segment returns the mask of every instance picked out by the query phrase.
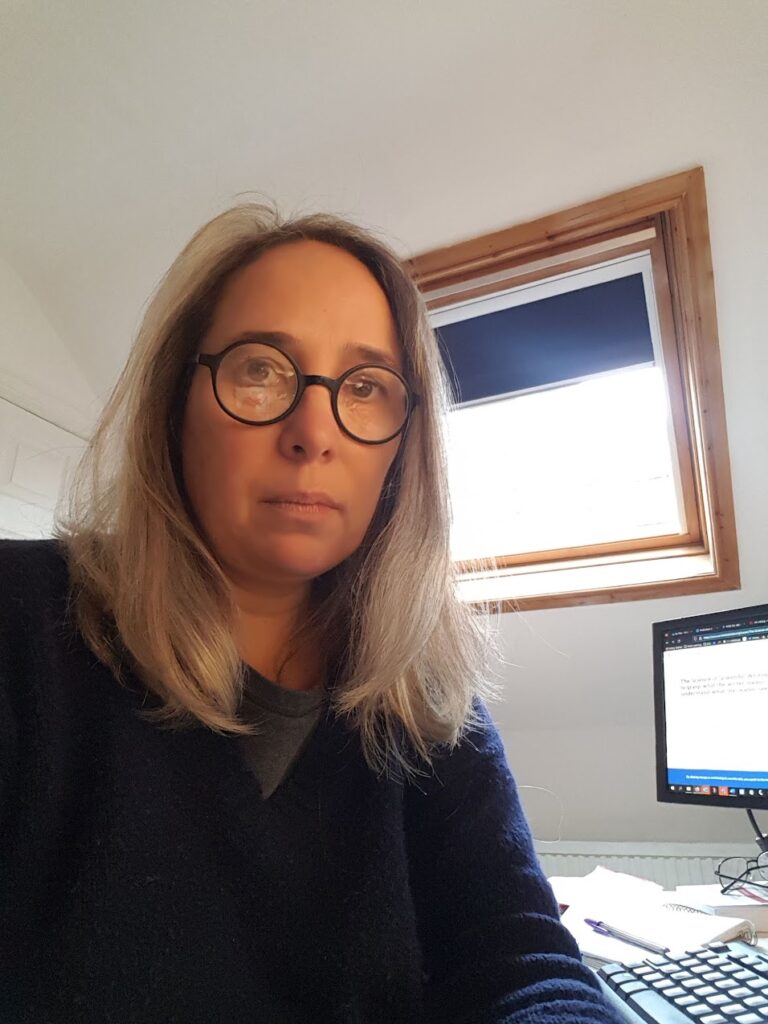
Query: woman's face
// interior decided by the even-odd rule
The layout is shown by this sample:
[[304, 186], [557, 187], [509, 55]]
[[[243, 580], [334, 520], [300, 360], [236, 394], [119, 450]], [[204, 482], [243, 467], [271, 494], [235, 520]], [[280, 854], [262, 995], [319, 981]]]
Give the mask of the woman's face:
[[[229, 577], [241, 587], [290, 584], [310, 581], [340, 563], [358, 548], [373, 517], [386, 475], [399, 448], [401, 436], [381, 445], [365, 445], [342, 433], [333, 416], [330, 393], [325, 387], [309, 385], [296, 409], [282, 421], [264, 426], [246, 425], [225, 414], [215, 399], [208, 367], [195, 370], [185, 411], [182, 435], [182, 458], [185, 485], [198, 520]], [[336, 378], [356, 363], [388, 362], [402, 373], [402, 356], [387, 298], [370, 271], [348, 252], [322, 242], [302, 240], [271, 249], [234, 274], [226, 284], [200, 352], [217, 354], [245, 334], [258, 331], [280, 332], [291, 338], [284, 346], [303, 372]], [[303, 493], [323, 492], [336, 506], [311, 509], [278, 500]]]

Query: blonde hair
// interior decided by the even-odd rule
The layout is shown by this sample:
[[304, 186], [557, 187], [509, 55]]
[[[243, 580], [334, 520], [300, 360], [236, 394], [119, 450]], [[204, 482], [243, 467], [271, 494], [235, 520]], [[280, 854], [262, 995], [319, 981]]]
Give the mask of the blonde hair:
[[158, 699], [141, 714], [159, 724], [178, 727], [199, 722], [225, 734], [259, 731], [241, 716], [245, 674], [233, 637], [234, 607], [227, 578], [196, 525], [181, 479], [179, 433], [189, 379], [189, 364], [211, 322], [217, 301], [229, 277], [268, 249], [303, 239], [322, 241], [350, 252], [369, 269], [387, 295], [405, 357], [406, 375], [421, 399], [386, 481], [376, 513], [359, 550], [313, 583], [313, 613], [294, 639], [320, 629], [335, 682], [329, 690], [332, 707], [358, 728], [366, 762], [376, 772], [388, 772], [393, 764], [408, 774], [419, 772], [406, 748], [430, 764], [435, 744], [456, 745], [467, 728], [482, 726], [474, 698], [497, 699], [498, 690], [487, 674], [491, 646], [487, 617], [458, 601], [449, 546], [450, 515], [443, 435], [449, 388], [421, 296], [394, 254], [368, 231], [337, 217], [320, 213], [283, 221], [275, 208], [264, 204], [243, 203], [216, 217], [196, 233], [164, 276], [149, 306], [126, 365], [103, 412], [74, 482], [68, 513], [56, 528], [69, 560], [74, 618], [90, 649], [123, 682], [128, 667]]

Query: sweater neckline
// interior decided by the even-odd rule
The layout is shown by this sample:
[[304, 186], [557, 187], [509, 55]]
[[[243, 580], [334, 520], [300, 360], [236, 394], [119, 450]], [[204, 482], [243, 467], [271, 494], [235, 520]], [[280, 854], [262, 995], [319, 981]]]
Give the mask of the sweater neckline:
[[274, 682], [251, 666], [245, 664], [246, 676], [246, 689], [243, 700], [255, 705], [262, 710], [291, 718], [302, 717], [313, 712], [327, 700], [327, 690], [322, 685], [306, 690], [295, 690], [284, 687]]
[[224, 737], [209, 733], [214, 742], [226, 744], [226, 755], [230, 762], [230, 768], [220, 782], [226, 798], [237, 814], [245, 828], [262, 827], [260, 821], [266, 809], [295, 804], [307, 810], [316, 810], [321, 786], [330, 776], [342, 771], [355, 756], [358, 745], [355, 730], [339, 718], [329, 702], [321, 710], [318, 722], [288, 773], [269, 797], [265, 798], [253, 773], [243, 760], [235, 737]]

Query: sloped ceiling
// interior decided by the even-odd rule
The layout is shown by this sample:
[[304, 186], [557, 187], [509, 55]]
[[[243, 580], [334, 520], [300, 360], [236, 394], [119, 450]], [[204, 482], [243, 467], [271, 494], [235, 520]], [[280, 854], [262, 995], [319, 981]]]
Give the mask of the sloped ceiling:
[[[383, 231], [403, 256], [706, 161], [706, 125], [740, 139], [739, 118], [754, 122], [749, 76], [758, 74], [761, 33], [753, 31], [763, 0], [728, 4], [715, 0], [411, 0], [225, 0], [221, 3], [75, 0], [41, 3], [5, 2], [0, 29], [0, 252], [21, 276], [98, 394], [104, 394], [119, 371], [149, 293], [174, 255], [201, 223], [244, 193], [266, 194], [287, 211], [328, 208]], [[733, 88], [744, 92], [742, 108], [734, 109]]]

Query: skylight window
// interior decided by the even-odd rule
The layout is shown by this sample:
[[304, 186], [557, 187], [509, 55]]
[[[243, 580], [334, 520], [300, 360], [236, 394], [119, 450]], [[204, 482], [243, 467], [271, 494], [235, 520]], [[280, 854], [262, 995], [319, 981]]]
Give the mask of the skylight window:
[[454, 393], [448, 425], [450, 489], [453, 509], [452, 550], [457, 565], [459, 591], [466, 600], [500, 602], [502, 608], [537, 607], [733, 589], [740, 586], [703, 172], [696, 169], [413, 258], [409, 268], [426, 301]]

